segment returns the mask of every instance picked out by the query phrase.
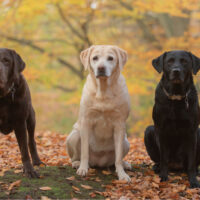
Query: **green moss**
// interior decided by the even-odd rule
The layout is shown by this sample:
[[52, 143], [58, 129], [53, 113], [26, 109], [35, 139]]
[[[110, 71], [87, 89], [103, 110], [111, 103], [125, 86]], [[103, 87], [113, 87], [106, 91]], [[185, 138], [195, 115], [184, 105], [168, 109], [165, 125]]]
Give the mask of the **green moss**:
[[[0, 199], [23, 199], [27, 197], [25, 196], [30, 196], [34, 199], [40, 199], [42, 195], [50, 198], [57, 199], [68, 199], [73, 197], [76, 198], [91, 198], [89, 193], [95, 190], [103, 192], [106, 189], [101, 184], [105, 185], [110, 183], [112, 179], [117, 178], [112, 175], [103, 175], [99, 169], [95, 174], [95, 176], [91, 176], [88, 178], [82, 178], [76, 175], [76, 171], [69, 166], [63, 167], [43, 167], [39, 169], [40, 175], [44, 178], [36, 179], [29, 179], [24, 177], [22, 173], [18, 174], [15, 174], [14, 171], [10, 171], [6, 172], [4, 176], [0, 178], [0, 182], [3, 182], [3, 184], [0, 184]], [[14, 188], [10, 194], [6, 194], [5, 185], [9, 185], [17, 180], [21, 180], [21, 183], [19, 187]], [[88, 190], [81, 187], [81, 184], [92, 186], [93, 190]], [[51, 187], [51, 190], [47, 191], [43, 191], [38, 188], [45, 186]], [[80, 188], [80, 192], [76, 193], [72, 187], [73, 186]], [[75, 176], [75, 180], [70, 181], [65, 178]], [[97, 195], [94, 199], [103, 198], [103, 196]], [[102, 182], [94, 181], [97, 176]]]

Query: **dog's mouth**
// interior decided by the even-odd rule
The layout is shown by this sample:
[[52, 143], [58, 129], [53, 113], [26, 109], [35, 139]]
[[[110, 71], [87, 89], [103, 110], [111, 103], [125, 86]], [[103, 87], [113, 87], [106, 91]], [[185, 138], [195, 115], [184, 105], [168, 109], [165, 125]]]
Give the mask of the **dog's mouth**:
[[98, 73], [96, 77], [97, 78], [107, 78], [108, 76], [104, 73]]
[[183, 81], [180, 79], [172, 79], [172, 83], [177, 84], [181, 84]]

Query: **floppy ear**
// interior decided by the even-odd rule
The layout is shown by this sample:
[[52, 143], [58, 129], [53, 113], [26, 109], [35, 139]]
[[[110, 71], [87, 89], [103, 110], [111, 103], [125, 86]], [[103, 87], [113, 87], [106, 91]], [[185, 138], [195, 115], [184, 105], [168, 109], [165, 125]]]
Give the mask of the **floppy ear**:
[[126, 51], [116, 46], [115, 49], [116, 50], [118, 59], [119, 65], [120, 70], [122, 70], [124, 65], [125, 65], [128, 59], [128, 56]]
[[83, 65], [85, 70], [87, 70], [89, 68], [90, 62], [90, 56], [95, 46], [93, 44], [92, 46], [88, 48], [85, 50], [83, 50], [80, 54], [80, 58], [81, 62]]
[[16, 72], [17, 70], [20, 74], [24, 69], [25, 67], [25, 63], [19, 55], [20, 54], [18, 54], [13, 50], [11, 50], [12, 55], [13, 57], [13, 61]]
[[158, 73], [161, 73], [163, 70], [164, 63], [164, 59], [167, 53], [166, 51], [165, 53], [164, 53], [158, 57], [152, 60], [152, 64], [154, 68], [155, 68]]
[[199, 58], [190, 52], [189, 53], [190, 55], [192, 60], [192, 64], [193, 74], [196, 75], [200, 68], [200, 58]]

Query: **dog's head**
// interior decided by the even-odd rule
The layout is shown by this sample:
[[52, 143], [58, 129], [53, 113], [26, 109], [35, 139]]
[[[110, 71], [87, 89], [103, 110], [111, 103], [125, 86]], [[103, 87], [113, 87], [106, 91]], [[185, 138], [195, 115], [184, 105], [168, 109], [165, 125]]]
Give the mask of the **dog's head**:
[[96, 78], [103, 78], [110, 77], [112, 74], [115, 68], [117, 67], [121, 70], [125, 64], [127, 60], [127, 53], [122, 49], [116, 46], [108, 45], [94, 45], [89, 48], [81, 52], [80, 57], [81, 61], [84, 66], [86, 70], [90, 68], [93, 72]]
[[168, 80], [173, 83], [175, 84], [179, 84], [184, 82], [186, 78], [190, 76], [192, 73], [196, 75], [200, 68], [200, 59], [191, 53], [186, 51], [178, 50], [176, 51], [172, 51], [166, 52], [157, 58], [152, 61], [152, 64], [156, 70], [160, 73], [163, 71], [163, 72]]
[[8, 49], [4, 48], [0, 48], [0, 94], [2, 95], [6, 93], [8, 90], [10, 86], [11, 88], [12, 83], [18, 79], [20, 73], [24, 70], [25, 66], [25, 64], [19, 55], [13, 50]]

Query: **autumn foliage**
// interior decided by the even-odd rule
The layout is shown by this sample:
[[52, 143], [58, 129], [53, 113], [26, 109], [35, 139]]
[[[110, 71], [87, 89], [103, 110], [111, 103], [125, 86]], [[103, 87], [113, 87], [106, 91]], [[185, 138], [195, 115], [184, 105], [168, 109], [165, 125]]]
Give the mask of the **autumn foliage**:
[[[153, 172], [152, 167], [153, 164], [146, 152], [143, 141], [144, 140], [134, 138], [129, 140], [131, 145], [130, 147], [130, 151], [125, 159], [131, 163], [133, 167], [133, 171], [128, 171], [128, 173], [131, 178], [131, 183], [129, 184], [124, 181], [118, 181], [114, 170], [106, 169], [102, 169], [101, 173], [107, 176], [113, 176], [113, 177], [109, 184], [105, 184], [105, 180], [99, 178], [97, 171], [97, 169], [89, 169], [89, 175], [85, 178], [78, 178], [71, 174], [64, 173], [64, 179], [67, 181], [71, 188], [71, 199], [77, 194], [82, 195], [81, 189], [87, 190], [89, 194], [88, 198], [96, 198], [98, 194], [101, 198], [118, 199], [120, 198], [127, 199], [199, 199], [199, 189], [190, 189], [187, 175], [183, 173], [169, 173], [169, 181], [160, 183], [160, 179], [158, 175]], [[16, 193], [23, 177], [22, 172], [22, 165], [18, 146], [14, 134], [6, 136], [0, 135], [0, 187], [0, 191], [7, 192], [8, 197], [14, 192]], [[49, 166], [55, 166], [60, 167], [68, 165], [71, 166], [69, 158], [65, 151], [65, 142], [66, 136], [51, 132], [41, 132], [37, 134], [36, 140], [41, 159]], [[1, 179], [11, 168], [16, 174], [19, 174], [20, 179], [9, 184], [5, 184]], [[50, 182], [46, 186], [39, 186], [38, 190], [47, 191], [51, 191]], [[99, 188], [95, 189], [92, 185], [88, 185], [86, 181], [99, 183]], [[79, 187], [71, 183], [76, 182], [82, 181]], [[34, 196], [29, 196], [25, 199], [34, 199]], [[48, 179], [47, 175], [43, 177], [41, 175], [41, 179]], [[47, 199], [52, 197], [48, 195], [48, 198], [41, 197], [41, 199]], [[23, 199], [25, 196], [21, 196]], [[22, 195], [27, 195], [26, 193]]]
[[[154, 92], [156, 84], [160, 77], [153, 69], [151, 65], [151, 60], [163, 52], [172, 49], [184, 49], [192, 52], [200, 57], [199, 45], [200, 39], [200, 5], [198, 0], [125, 0], [45, 0], [41, 1], [25, 0], [2, 0], [0, 3], [0, 34], [1, 38], [0, 42], [0, 46], [16, 49], [26, 61], [27, 67], [24, 73], [31, 86], [33, 98], [37, 113], [38, 124], [38, 129], [48, 129], [60, 131], [68, 133], [77, 117], [79, 103], [81, 92], [87, 72], [85, 72], [80, 62], [79, 55], [82, 50], [93, 44], [114, 44], [119, 46], [127, 51], [129, 56], [129, 60], [123, 71], [126, 78], [131, 97], [132, 109], [128, 123], [128, 133], [142, 136], [145, 126], [151, 122], [151, 113], [154, 97]], [[197, 76], [197, 88], [199, 92], [199, 82]]]

